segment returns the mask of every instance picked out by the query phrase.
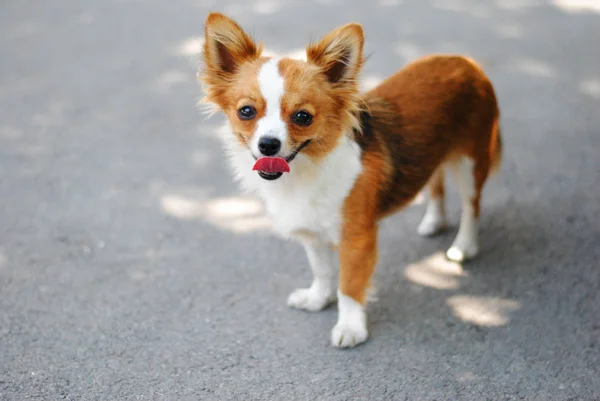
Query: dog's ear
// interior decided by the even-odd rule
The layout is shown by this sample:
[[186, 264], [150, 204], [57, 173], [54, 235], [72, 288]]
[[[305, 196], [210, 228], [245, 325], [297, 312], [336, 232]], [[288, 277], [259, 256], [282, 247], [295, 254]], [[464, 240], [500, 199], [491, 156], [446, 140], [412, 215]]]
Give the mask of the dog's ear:
[[212, 13], [208, 15], [205, 26], [205, 38], [203, 55], [205, 64], [208, 69], [213, 72], [226, 75], [233, 74], [239, 67], [242, 62], [254, 60], [259, 57], [262, 50], [262, 46], [257, 46], [254, 42], [242, 29], [236, 22], [221, 14], [217, 13]]
[[327, 34], [319, 43], [311, 44], [307, 47], [307, 60], [312, 63], [320, 67], [325, 73], [329, 81], [334, 84], [350, 82], [355, 83], [364, 61], [363, 51], [364, 37], [363, 30], [360, 24], [352, 23], [340, 27]]

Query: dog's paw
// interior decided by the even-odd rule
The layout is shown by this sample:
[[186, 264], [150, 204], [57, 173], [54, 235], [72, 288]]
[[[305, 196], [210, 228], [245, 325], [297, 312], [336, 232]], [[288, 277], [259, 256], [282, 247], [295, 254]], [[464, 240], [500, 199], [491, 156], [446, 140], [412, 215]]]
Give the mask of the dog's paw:
[[446, 257], [451, 261], [459, 263], [472, 259], [478, 254], [478, 245], [474, 242], [469, 244], [461, 246], [462, 245], [452, 245], [446, 252]]
[[310, 311], [319, 311], [325, 308], [335, 301], [336, 299], [335, 293], [328, 294], [311, 287], [312, 288], [297, 289], [289, 295], [287, 302], [288, 306], [299, 309]]
[[366, 325], [359, 321], [355, 322], [341, 322], [335, 325], [332, 331], [331, 336], [332, 345], [341, 348], [351, 348], [366, 341], [368, 337], [368, 331]]

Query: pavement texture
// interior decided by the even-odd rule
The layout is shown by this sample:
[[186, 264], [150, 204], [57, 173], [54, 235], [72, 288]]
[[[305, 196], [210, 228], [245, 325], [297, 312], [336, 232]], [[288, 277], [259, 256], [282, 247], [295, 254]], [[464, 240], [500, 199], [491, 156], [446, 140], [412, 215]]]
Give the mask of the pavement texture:
[[[596, 400], [600, 398], [600, 10], [595, 1], [378, 0], [372, 3], [355, 0], [221, 2], [213, 1], [112, 0], [43, 2], [5, 0], [0, 7], [0, 400]], [[365, 86], [371, 86], [412, 59], [431, 52], [461, 52], [479, 60], [496, 87], [502, 111], [505, 157], [500, 173], [489, 182], [484, 193], [480, 257], [462, 268], [446, 263], [440, 253], [453, 241], [459, 210], [455, 187], [451, 184], [448, 208], [452, 229], [436, 239], [420, 239], [415, 230], [424, 209], [418, 203], [382, 223], [377, 281], [379, 300], [369, 305], [371, 341], [351, 351], [331, 348], [328, 336], [337, 316], [336, 307], [316, 314], [287, 309], [285, 299], [292, 290], [309, 284], [311, 277], [302, 248], [272, 236], [258, 202], [241, 195], [232, 181], [218, 142], [220, 116], [206, 120], [195, 107], [202, 91], [194, 79], [204, 21], [209, 11], [223, 11], [236, 19], [274, 52], [297, 51], [339, 24], [357, 20], [364, 25], [369, 60], [363, 75]]]

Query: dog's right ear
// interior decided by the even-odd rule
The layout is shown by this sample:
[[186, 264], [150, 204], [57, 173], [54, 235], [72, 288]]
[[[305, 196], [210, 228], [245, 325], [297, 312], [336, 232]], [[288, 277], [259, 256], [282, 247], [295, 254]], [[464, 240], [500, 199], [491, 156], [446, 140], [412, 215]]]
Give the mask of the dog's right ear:
[[205, 37], [203, 57], [206, 66], [213, 73], [229, 75], [234, 73], [239, 67], [242, 62], [254, 60], [260, 56], [262, 49], [261, 45], [257, 46], [254, 42], [242, 29], [236, 22], [221, 14], [217, 13], [212, 13], [208, 15], [205, 26]]
[[362, 26], [356, 23], [351, 23], [340, 27], [327, 34], [320, 42], [311, 44], [307, 48], [307, 55], [308, 61], [322, 68], [328, 79], [332, 84], [339, 85], [355, 85], [360, 71], [364, 62], [363, 50], [364, 40], [364, 35]]

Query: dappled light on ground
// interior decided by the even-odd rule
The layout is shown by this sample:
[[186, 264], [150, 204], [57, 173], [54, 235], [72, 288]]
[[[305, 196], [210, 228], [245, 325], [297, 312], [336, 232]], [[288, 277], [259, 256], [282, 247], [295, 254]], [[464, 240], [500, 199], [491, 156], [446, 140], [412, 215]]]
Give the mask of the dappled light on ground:
[[405, 41], [400, 41], [395, 47], [394, 51], [398, 55], [403, 58], [404, 62], [409, 62], [422, 56], [427, 53], [426, 51], [417, 45], [411, 42]]
[[402, 5], [404, 2], [404, 0], [380, 0], [379, 3], [381, 6], [386, 7], [392, 7]]
[[[509, 11], [515, 13], [522, 13], [536, 7], [542, 6], [546, 4], [550, 4], [558, 8], [562, 11], [570, 13], [585, 12], [595, 12], [600, 13], [600, 1], [596, 0], [499, 0], [495, 0], [495, 6], [499, 9]], [[437, 0], [433, 2], [436, 8], [455, 12], [465, 13], [474, 17], [482, 18], [486, 18], [490, 16], [492, 9], [489, 5], [479, 1], [469, 0]], [[381, 0], [382, 5], [389, 2], [395, 3], [399, 0]]]
[[180, 195], [167, 195], [162, 197], [161, 202], [162, 210], [169, 215], [175, 217], [187, 220], [200, 219], [213, 225], [221, 229], [237, 233], [244, 233], [269, 230], [271, 226], [270, 221], [265, 215], [261, 202], [253, 198], [238, 196], [208, 199], [209, 200], [197, 200]]
[[516, 61], [516, 66], [520, 71], [534, 76], [546, 78], [556, 78], [557, 74], [556, 70], [550, 65], [541, 61], [527, 58], [523, 58]]
[[447, 304], [452, 308], [454, 315], [463, 321], [482, 326], [501, 326], [506, 325], [509, 321], [510, 313], [519, 309], [521, 306], [518, 301], [494, 297], [490, 297], [466, 295], [456, 295], [447, 299]]
[[533, 8], [544, 4], [543, 0], [495, 0], [496, 6], [501, 9], [515, 13], [523, 13]]
[[208, 151], [209, 150], [201, 149], [197, 149], [192, 153], [191, 160], [191, 161], [195, 166], [200, 167], [204, 167], [208, 165], [209, 163], [213, 158], [213, 154]]
[[361, 85], [361, 89], [366, 91], [372, 89], [381, 83], [384, 79], [379, 76], [371, 75], [367, 75], [363, 77], [362, 78], [360, 83]]
[[[201, 128], [202, 132], [202, 135], [205, 135], [217, 141], [221, 145], [223, 144], [223, 140], [229, 138], [233, 136], [229, 125], [227, 122], [221, 121], [221, 123], [207, 128], [206, 124], [203, 124]], [[199, 103], [198, 102], [197, 106], [202, 118], [207, 119], [216, 114], [216, 112], [212, 105]], [[222, 152], [222, 149], [218, 150]]]
[[260, 0], [255, 2], [253, 8], [256, 13], [266, 15], [275, 13], [279, 11], [282, 5], [281, 1], [273, 0]]
[[485, 4], [482, 4], [482, 2], [477, 2], [461, 0], [438, 0], [434, 2], [434, 6], [439, 9], [451, 11], [456, 12], [465, 13], [474, 17], [479, 18], [488, 18], [491, 13], [490, 7]]
[[475, 374], [471, 372], [460, 372], [456, 374], [456, 380], [461, 383], [474, 382], [472, 381], [480, 380], [480, 377], [479, 377]]
[[176, 69], [172, 69], [166, 71], [159, 75], [156, 81], [156, 89], [158, 92], [165, 93], [172, 89], [175, 86], [184, 83], [188, 82], [193, 75], [187, 72], [180, 70]]
[[562, 10], [566, 12], [595, 12], [600, 13], [600, 0], [552, 0], [551, 3]]
[[[462, 321], [479, 326], [494, 327], [508, 324], [512, 312], [520, 309], [521, 305], [518, 301], [496, 297], [491, 297], [461, 294], [449, 296], [446, 300], [447, 305], [451, 308], [453, 314]], [[404, 271], [404, 275], [407, 280], [418, 285], [438, 290], [449, 291], [460, 289], [469, 275], [460, 264], [448, 260], [443, 252], [437, 252], [430, 256], [407, 266]]]
[[204, 37], [191, 37], [184, 40], [176, 47], [176, 54], [183, 56], [197, 56], [200, 54], [202, 47], [204, 43]]
[[459, 289], [460, 283], [460, 278], [467, 276], [466, 272], [464, 272], [461, 265], [447, 260], [443, 252], [437, 252], [431, 256], [407, 266], [404, 272], [405, 277], [413, 283], [428, 287], [443, 290]]
[[593, 79], [587, 79], [582, 81], [579, 85], [579, 92], [595, 99], [600, 99], [600, 78]]
[[169, 195], [164, 197], [163, 197], [161, 202], [163, 211], [172, 216], [183, 219], [193, 219], [202, 216], [204, 212], [204, 208], [202, 203], [182, 196], [174, 195]]
[[505, 24], [499, 25], [496, 29], [497, 34], [501, 37], [511, 39], [515, 39], [519, 38], [523, 36], [523, 28], [513, 23], [514, 24]]

